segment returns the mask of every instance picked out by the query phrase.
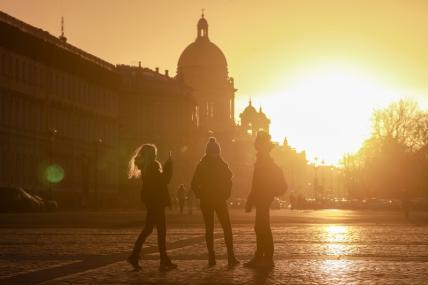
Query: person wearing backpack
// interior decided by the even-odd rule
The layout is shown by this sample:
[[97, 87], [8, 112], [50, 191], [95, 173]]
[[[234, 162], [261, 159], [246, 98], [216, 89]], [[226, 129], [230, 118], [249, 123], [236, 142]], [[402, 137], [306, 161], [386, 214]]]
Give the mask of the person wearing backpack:
[[227, 248], [228, 262], [228, 266], [233, 266], [239, 263], [235, 256], [233, 246], [233, 238], [231, 224], [226, 200], [230, 197], [232, 184], [232, 174], [226, 162], [222, 159], [220, 146], [212, 136], [206, 146], [206, 154], [197, 165], [191, 184], [191, 189], [194, 193], [196, 198], [200, 198], [200, 206], [205, 225], [205, 235], [208, 252], [208, 265], [213, 267], [216, 263], [213, 241], [214, 225], [214, 214], [215, 212], [223, 229], [225, 242]]
[[274, 267], [273, 257], [274, 249], [273, 237], [270, 225], [270, 206], [275, 197], [282, 196], [287, 190], [287, 184], [281, 168], [275, 163], [270, 155], [270, 153], [274, 146], [271, 141], [271, 137], [267, 132], [259, 131], [254, 144], [257, 153], [252, 182], [252, 187], [246, 203], [245, 211], [250, 213], [253, 207], [256, 209], [255, 224], [256, 242], [257, 246], [254, 257], [243, 265], [247, 267]]

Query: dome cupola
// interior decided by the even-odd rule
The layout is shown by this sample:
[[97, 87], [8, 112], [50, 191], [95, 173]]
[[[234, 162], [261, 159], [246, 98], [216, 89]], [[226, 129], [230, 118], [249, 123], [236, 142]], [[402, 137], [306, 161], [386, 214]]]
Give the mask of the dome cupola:
[[198, 22], [197, 27], [197, 37], [200, 38], [204, 38], [208, 39], [208, 23], [206, 19], [205, 20], [203, 12], [201, 18]]

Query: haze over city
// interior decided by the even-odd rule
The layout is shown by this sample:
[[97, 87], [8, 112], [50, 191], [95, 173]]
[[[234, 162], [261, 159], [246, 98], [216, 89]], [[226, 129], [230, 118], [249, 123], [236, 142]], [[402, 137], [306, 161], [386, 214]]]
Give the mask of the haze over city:
[[428, 1], [416, 0], [83, 0], [0, 0], [0, 284], [208, 284], [427, 284], [428, 275]]
[[203, 9], [210, 26], [210, 39], [220, 47], [227, 57], [229, 74], [234, 77], [238, 90], [236, 94], [236, 116], [243, 110], [251, 97], [256, 108], [262, 107], [272, 120], [271, 131], [274, 140], [281, 142], [285, 136], [291, 145], [299, 150], [306, 150], [310, 161], [316, 157], [329, 163], [338, 164], [344, 153], [356, 151], [370, 134], [370, 118], [374, 108], [384, 107], [392, 101], [401, 98], [411, 98], [419, 102], [424, 109], [427, 105], [428, 83], [427, 73], [428, 59], [426, 52], [428, 48], [428, 19], [424, 13], [428, 8], [428, 3], [421, 1], [344, 1], [337, 0], [319, 1], [241, 1], [237, 0], [201, 1], [75, 1], [52, 0], [40, 1], [0, 0], [0, 6], [2, 10], [13, 15], [54, 35], [59, 35], [61, 16], [65, 18], [65, 33], [69, 42], [114, 64], [121, 63], [137, 65], [140, 60], [144, 67], [167, 69], [175, 75], [177, 58], [190, 41], [194, 40], [196, 32], [195, 22]]

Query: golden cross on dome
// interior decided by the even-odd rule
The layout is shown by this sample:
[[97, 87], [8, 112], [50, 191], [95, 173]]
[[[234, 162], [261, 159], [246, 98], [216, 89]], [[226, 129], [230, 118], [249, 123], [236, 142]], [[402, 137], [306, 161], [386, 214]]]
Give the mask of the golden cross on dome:
[[203, 8], [201, 9], [202, 13], [202, 18], [204, 18], [204, 16], [205, 8]]

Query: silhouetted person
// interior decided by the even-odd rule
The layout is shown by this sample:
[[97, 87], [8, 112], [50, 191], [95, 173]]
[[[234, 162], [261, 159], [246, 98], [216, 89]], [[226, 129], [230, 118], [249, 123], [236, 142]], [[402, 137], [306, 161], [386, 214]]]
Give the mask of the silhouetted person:
[[273, 258], [274, 248], [272, 233], [270, 225], [270, 206], [275, 196], [281, 196], [288, 188], [281, 169], [275, 163], [271, 157], [270, 152], [273, 148], [270, 135], [263, 131], [259, 131], [255, 141], [255, 146], [257, 153], [257, 158], [255, 164], [251, 191], [247, 199], [246, 208], [246, 212], [250, 212], [254, 206], [256, 210], [255, 223], [255, 228], [257, 248], [253, 259], [243, 265], [247, 267], [254, 267], [265, 266], [270, 267], [274, 266]]
[[181, 184], [177, 191], [177, 197], [179, 206], [180, 214], [183, 214], [183, 212], [185, 201], [185, 189], [183, 184]]
[[221, 156], [221, 149], [215, 138], [211, 137], [206, 147], [206, 154], [198, 164], [191, 183], [191, 190], [195, 193], [195, 197], [200, 199], [200, 206], [205, 225], [206, 237], [206, 242], [209, 256], [208, 260], [209, 266], [214, 266], [216, 262], [213, 242], [214, 224], [214, 212], [217, 216], [223, 229], [225, 242], [227, 247], [228, 261], [229, 267], [239, 263], [234, 254], [232, 231], [228, 209], [226, 201], [230, 196], [232, 183], [232, 174], [228, 166], [223, 160]]
[[176, 268], [176, 264], [172, 263], [167, 255], [166, 248], [166, 234], [165, 207], [171, 204], [167, 186], [171, 179], [172, 175], [172, 162], [171, 155], [162, 168], [161, 164], [156, 160], [157, 152], [156, 146], [151, 144], [144, 144], [136, 150], [134, 155], [130, 161], [129, 166], [129, 178], [142, 178], [142, 183], [141, 198], [147, 209], [145, 224], [144, 228], [136, 240], [132, 253], [128, 259], [128, 261], [136, 270], [140, 269], [139, 260], [141, 248], [148, 236], [152, 233], [154, 226], [157, 228], [157, 237], [160, 256], [160, 270], [166, 270]]

